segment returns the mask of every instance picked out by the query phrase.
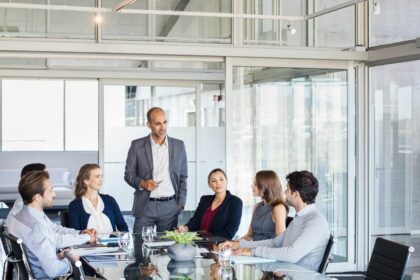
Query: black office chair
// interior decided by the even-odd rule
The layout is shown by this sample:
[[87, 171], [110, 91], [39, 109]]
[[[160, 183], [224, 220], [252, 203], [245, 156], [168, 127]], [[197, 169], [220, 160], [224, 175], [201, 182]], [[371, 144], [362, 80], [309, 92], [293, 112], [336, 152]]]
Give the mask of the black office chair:
[[30, 268], [28, 260], [24, 250], [24, 246], [22, 240], [17, 238], [9, 233], [3, 231], [3, 235], [8, 245], [11, 250], [11, 254], [9, 255], [8, 260], [12, 264], [14, 268], [15, 274], [18, 280], [35, 280], [32, 272]]
[[366, 279], [374, 280], [378, 279], [384, 280], [403, 279], [405, 271], [406, 266], [409, 260], [410, 254], [414, 252], [414, 248], [409, 246], [404, 245], [382, 238], [377, 238], [372, 253], [366, 274]]
[[63, 211], [59, 211], [58, 214], [60, 218], [60, 222], [63, 227], [69, 227], [68, 216], [68, 211], [66, 210], [61, 210]]
[[318, 270], [319, 273], [325, 273], [326, 270], [329, 263], [333, 258], [331, 253], [333, 246], [336, 241], [333, 235], [330, 235], [323, 257]]
[[70, 277], [70, 279], [79, 280], [85, 280], [87, 279], [84, 272], [82, 265], [82, 263], [80, 260], [76, 260], [67, 250], [66, 252], [65, 250], [64, 255], [70, 262], [72, 266], [72, 274]]
[[287, 216], [286, 219], [286, 226], [287, 228], [292, 221], [293, 219], [293, 217], [291, 217]]
[[2, 245], [3, 250], [6, 257], [3, 267], [3, 274], [2, 279], [5, 280], [13, 279], [13, 255], [12, 257], [10, 246], [9, 246], [7, 241], [3, 234], [6, 230], [5, 231], [6, 228], [3, 220], [0, 225], [0, 238]]
[[403, 245], [380, 237], [376, 239], [367, 270], [365, 274], [328, 274], [328, 276], [333, 276], [338, 279], [341, 277], [347, 279], [352, 278], [374, 280], [401, 280], [404, 278], [405, 270], [407, 264], [410, 256], [414, 251], [414, 247]]

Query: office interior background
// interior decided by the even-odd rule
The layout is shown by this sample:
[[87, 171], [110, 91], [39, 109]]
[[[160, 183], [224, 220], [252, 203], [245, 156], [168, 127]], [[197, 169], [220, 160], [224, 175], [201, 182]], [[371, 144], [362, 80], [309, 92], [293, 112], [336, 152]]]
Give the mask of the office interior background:
[[247, 230], [254, 202], [251, 186], [255, 172], [262, 169], [276, 170], [285, 186], [285, 175], [295, 170], [309, 169], [320, 181], [320, 191], [316, 204], [326, 217], [337, 242], [333, 249], [334, 259], [327, 271], [365, 270], [375, 239], [379, 236], [414, 246], [417, 251], [411, 256], [408, 272], [420, 271], [420, 178], [415, 175], [420, 168], [420, 2], [415, 0], [137, 0], [115, 12], [120, 0], [18, 0], [1, 0], [0, 6], [0, 174], [19, 169], [29, 162], [44, 162], [49, 169], [66, 168], [74, 177], [83, 163], [94, 162], [103, 166], [105, 181], [102, 191], [115, 197], [123, 211], [131, 211], [133, 189], [124, 182], [123, 176], [126, 156], [131, 141], [148, 134], [146, 111], [154, 105], [167, 110], [170, 136], [182, 139], [186, 144], [189, 170], [187, 210], [194, 210], [201, 196], [212, 192], [207, 185], [207, 173], [218, 166], [227, 170], [230, 191], [242, 198], [246, 206], [240, 232]]

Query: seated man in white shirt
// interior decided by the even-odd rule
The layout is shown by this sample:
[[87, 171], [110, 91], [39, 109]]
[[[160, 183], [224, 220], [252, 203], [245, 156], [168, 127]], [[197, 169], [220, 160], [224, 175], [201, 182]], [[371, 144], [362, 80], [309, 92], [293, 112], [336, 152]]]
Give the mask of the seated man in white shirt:
[[[92, 230], [79, 231], [71, 228], [63, 227], [60, 225], [54, 223], [48, 219], [48, 222], [52, 228], [55, 233], [58, 248], [64, 248], [84, 243], [85, 237], [81, 236], [80, 233], [89, 233], [95, 234]], [[13, 222], [17, 213], [21, 210], [24, 204], [22, 199], [18, 198], [15, 202], [6, 219], [5, 223], [6, 227]], [[25, 165], [22, 169], [21, 174], [21, 178], [25, 175], [31, 172], [38, 171], [46, 171], [46, 166], [42, 163], [33, 163]]]
[[[17, 213], [8, 226], [9, 233], [23, 240], [31, 269], [36, 279], [52, 279], [57, 277], [70, 271], [71, 265], [68, 260], [64, 258], [63, 252], [57, 254], [56, 252], [59, 247], [57, 242], [56, 233], [52, 226], [52, 223], [46, 215], [43, 210], [53, 205], [53, 201], [55, 193], [47, 171], [34, 171], [23, 176], [20, 181], [18, 189], [24, 204], [21, 210]], [[95, 235], [81, 234], [79, 244], [95, 241]], [[73, 257], [78, 258], [78, 256]]]
[[328, 224], [324, 216], [315, 207], [315, 199], [318, 192], [318, 180], [309, 171], [296, 171], [287, 175], [287, 179], [286, 200], [289, 205], [295, 208], [296, 212], [296, 216], [287, 228], [285, 232], [273, 239], [257, 241], [247, 241], [243, 240], [237, 241], [228, 241], [221, 244], [220, 247], [231, 247], [236, 255], [248, 255], [279, 260], [298, 264], [312, 270], [317, 271], [322, 260], [330, 235]]

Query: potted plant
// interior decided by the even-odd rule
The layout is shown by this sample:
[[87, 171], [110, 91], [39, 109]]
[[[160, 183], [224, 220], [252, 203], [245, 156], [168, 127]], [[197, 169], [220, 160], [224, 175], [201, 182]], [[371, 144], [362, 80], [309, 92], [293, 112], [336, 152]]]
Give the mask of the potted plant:
[[175, 244], [169, 246], [167, 251], [168, 255], [172, 260], [177, 261], [190, 261], [194, 259], [195, 253], [195, 247], [191, 244], [193, 240], [200, 240], [196, 232], [189, 232], [169, 231], [165, 231], [165, 236], [161, 237], [175, 241]]

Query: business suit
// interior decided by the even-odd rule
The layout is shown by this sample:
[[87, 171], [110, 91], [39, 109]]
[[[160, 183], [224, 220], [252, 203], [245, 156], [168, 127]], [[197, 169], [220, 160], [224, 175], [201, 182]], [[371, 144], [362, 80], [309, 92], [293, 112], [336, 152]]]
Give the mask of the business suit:
[[[241, 199], [233, 195], [227, 190], [226, 196], [219, 208], [211, 223], [210, 231], [212, 235], [224, 237], [228, 239], [232, 239], [236, 233], [239, 227], [241, 219], [243, 204]], [[216, 195], [207, 195], [201, 197], [199, 204], [196, 210], [194, 215], [186, 225], [190, 231], [196, 231], [200, 230], [200, 226], [205, 212], [207, 208], [211, 205]]]
[[[127, 155], [124, 180], [135, 189], [133, 207], [133, 215], [136, 219], [135, 228], [135, 232], [141, 231], [141, 226], [147, 223], [155, 223], [158, 227], [158, 231], [170, 229], [177, 225], [177, 220], [180, 209], [177, 205], [184, 207], [186, 202], [188, 173], [186, 151], [183, 141], [167, 136], [169, 157], [169, 172], [170, 178], [175, 194], [175, 198], [171, 200], [159, 202], [155, 202], [149, 201], [150, 191], [140, 188], [140, 182], [153, 179], [153, 160], [151, 135], [133, 141]], [[161, 219], [154, 217], [147, 217], [151, 215], [153, 216], [157, 215], [166, 216]], [[165, 217], [171, 215], [174, 217]]]

